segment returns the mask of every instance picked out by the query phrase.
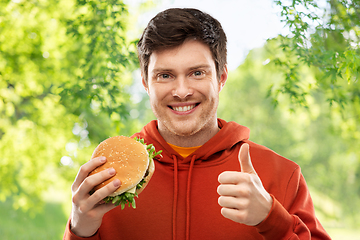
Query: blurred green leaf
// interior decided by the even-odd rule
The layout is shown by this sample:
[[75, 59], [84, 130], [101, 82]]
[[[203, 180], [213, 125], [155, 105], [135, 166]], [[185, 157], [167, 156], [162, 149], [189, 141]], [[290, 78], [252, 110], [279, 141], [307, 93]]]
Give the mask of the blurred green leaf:
[[[32, 211], [41, 209], [42, 194], [57, 181], [64, 180], [72, 182], [79, 166], [90, 158], [92, 151], [99, 142], [111, 135], [120, 134], [129, 115], [129, 96], [128, 89], [132, 83], [132, 72], [137, 66], [135, 47], [136, 40], [128, 38], [127, 29], [129, 16], [125, 4], [119, 0], [103, 1], [97, 0], [85, 1], [66, 0], [62, 1], [49, 0], [45, 1], [0, 1], [0, 174], [0, 200], [12, 199], [14, 208]], [[126, 131], [134, 131], [130, 127]]]

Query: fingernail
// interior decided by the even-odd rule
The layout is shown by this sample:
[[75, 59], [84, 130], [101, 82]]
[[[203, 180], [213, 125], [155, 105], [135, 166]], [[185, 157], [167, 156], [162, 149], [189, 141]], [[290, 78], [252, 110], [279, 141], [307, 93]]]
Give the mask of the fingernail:
[[114, 168], [110, 168], [108, 171], [108, 172], [110, 175], [114, 175], [115, 173], [115, 169]]
[[114, 180], [113, 183], [114, 187], [119, 187], [120, 185], [120, 180], [118, 179]]
[[106, 157], [102, 156], [104, 157], [101, 157], [99, 158], [100, 162], [104, 163], [106, 161]]

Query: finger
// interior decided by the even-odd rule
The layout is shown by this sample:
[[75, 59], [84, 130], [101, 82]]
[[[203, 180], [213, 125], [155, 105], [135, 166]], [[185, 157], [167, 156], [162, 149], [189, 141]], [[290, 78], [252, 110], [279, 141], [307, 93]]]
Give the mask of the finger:
[[220, 196], [225, 196], [240, 197], [249, 198], [251, 194], [251, 191], [247, 184], [240, 184], [236, 185], [232, 184], [221, 184], [220, 186], [219, 184], [217, 191]]
[[86, 204], [88, 205], [82, 205], [80, 208], [82, 209], [79, 211], [83, 212], [87, 212], [88, 216], [91, 216], [95, 218], [99, 218], [101, 219], [104, 214], [113, 209], [116, 207], [114, 204], [110, 203], [103, 203], [105, 202], [94, 205]]
[[246, 143], [244, 143], [240, 148], [238, 157], [239, 159], [241, 170], [241, 172], [246, 173], [252, 174], [256, 174], [256, 172], [252, 164], [249, 152], [249, 145]]
[[93, 170], [97, 167], [105, 163], [106, 161], [106, 157], [98, 157], [92, 159], [80, 167], [79, 171], [72, 185], [72, 191], [75, 192], [76, 192], [79, 187], [92, 170]]
[[220, 174], [218, 178], [219, 183], [224, 184], [237, 184], [243, 182], [248, 182], [250, 179], [250, 175], [235, 171], [225, 171]]
[[77, 192], [80, 197], [82, 197], [86, 195], [97, 185], [101, 183], [115, 175], [116, 173], [115, 169], [111, 168], [107, 169], [106, 169], [100, 172], [87, 177], [82, 183], [78, 189], [78, 192]]
[[244, 223], [246, 220], [248, 216], [248, 212], [246, 211], [240, 211], [236, 209], [226, 208], [222, 208], [221, 211], [221, 213], [224, 217], [229, 219], [235, 222], [242, 223]]
[[115, 180], [111, 182], [103, 187], [94, 192], [89, 198], [89, 204], [92, 205], [98, 204], [98, 203], [106, 197], [113, 193], [117, 189], [121, 186], [121, 184], [120, 180], [116, 179]]
[[105, 204], [98, 205], [98, 207], [96, 208], [99, 213], [99, 214], [103, 215], [109, 211], [117, 207], [118, 206], [116, 206], [112, 203], [103, 203]]
[[218, 204], [222, 207], [231, 209], [235, 209], [240, 210], [247, 209], [249, 205], [249, 199], [247, 198], [243, 198], [228, 196], [220, 196], [218, 199]]

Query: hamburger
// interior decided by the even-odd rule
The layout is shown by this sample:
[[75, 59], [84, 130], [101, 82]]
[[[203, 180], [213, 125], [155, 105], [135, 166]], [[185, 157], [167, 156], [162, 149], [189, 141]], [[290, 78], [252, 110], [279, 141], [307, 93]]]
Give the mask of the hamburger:
[[92, 155], [92, 158], [103, 156], [107, 157], [107, 161], [102, 165], [93, 170], [89, 175], [95, 174], [109, 168], [113, 168], [117, 171], [115, 175], [98, 185], [94, 187], [90, 194], [103, 187], [117, 178], [121, 181], [120, 187], [113, 193], [102, 200], [106, 203], [111, 202], [117, 206], [120, 205], [123, 210], [126, 205], [136, 208], [135, 199], [146, 186], [153, 174], [155, 169], [153, 158], [160, 155], [161, 151], [157, 152], [152, 144], [146, 145], [143, 139], [126, 137], [127, 136], [116, 136], [106, 139], [97, 146]]

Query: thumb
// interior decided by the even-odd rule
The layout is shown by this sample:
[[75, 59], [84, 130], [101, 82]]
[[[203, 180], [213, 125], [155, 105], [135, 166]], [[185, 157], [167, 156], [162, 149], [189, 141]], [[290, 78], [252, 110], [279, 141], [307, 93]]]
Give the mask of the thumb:
[[252, 174], [256, 174], [256, 172], [252, 164], [249, 152], [249, 144], [245, 143], [243, 143], [239, 151], [239, 156], [238, 156], [240, 164], [241, 170], [241, 172], [246, 173]]

